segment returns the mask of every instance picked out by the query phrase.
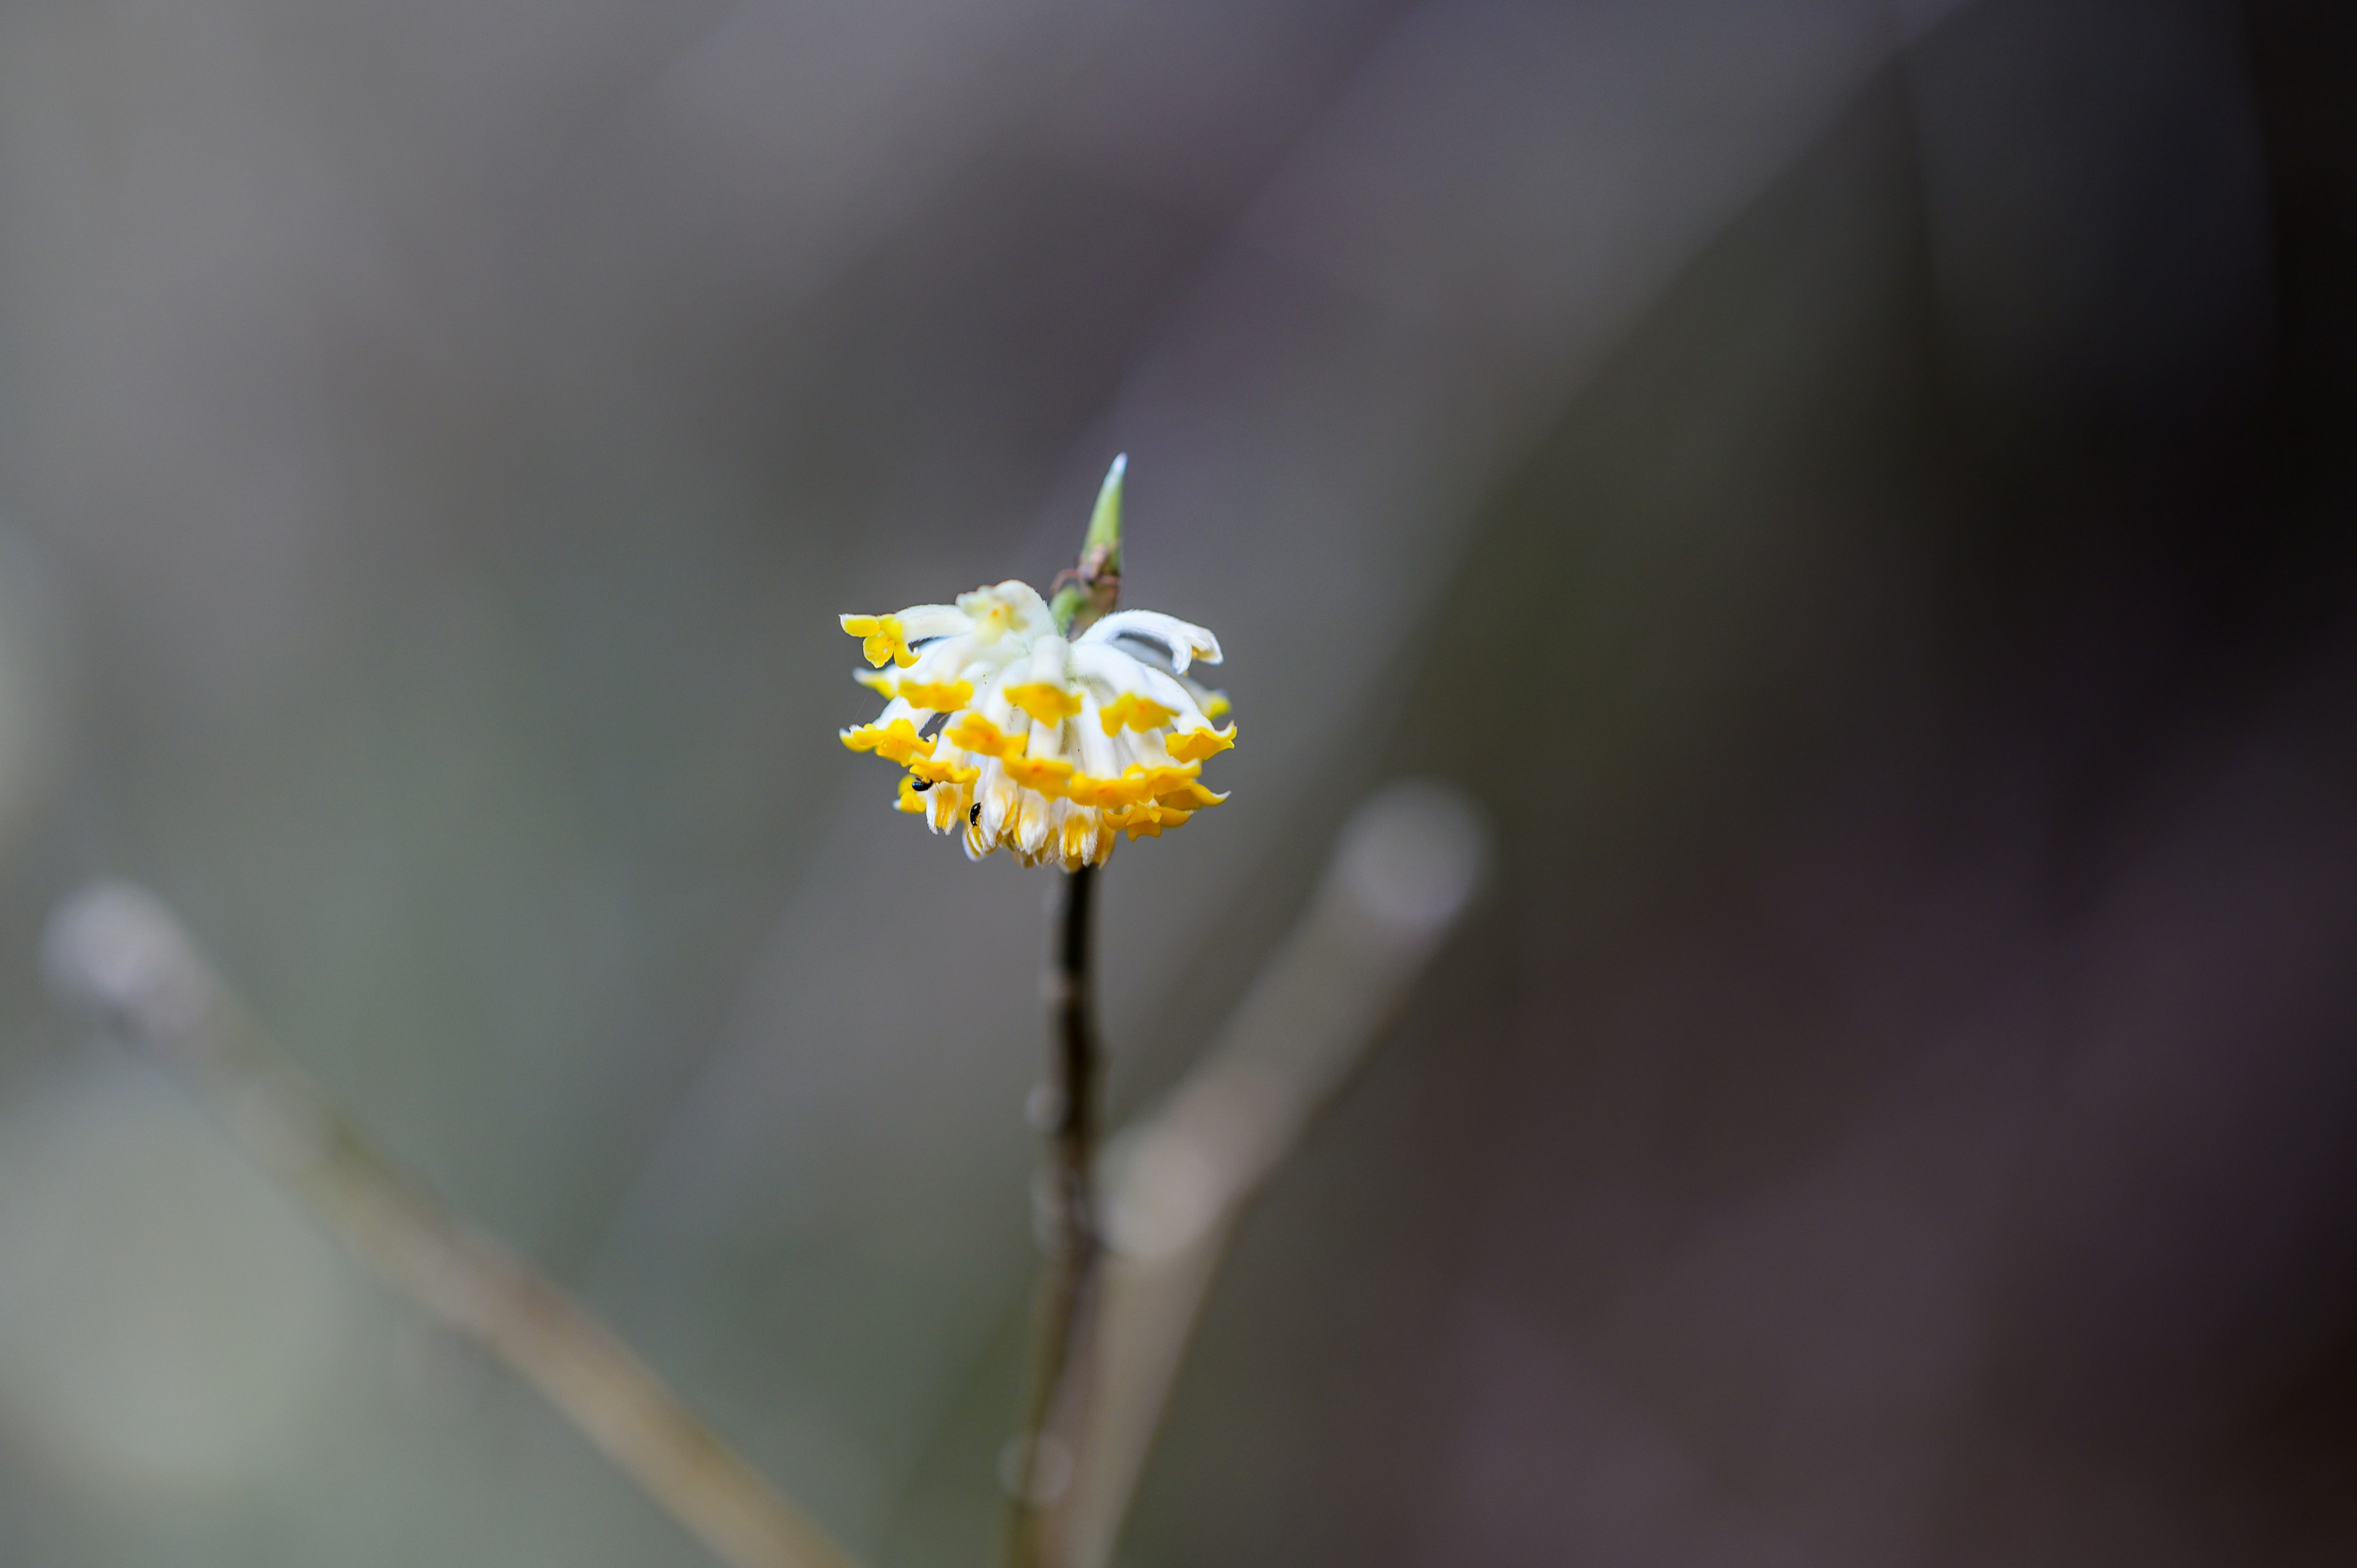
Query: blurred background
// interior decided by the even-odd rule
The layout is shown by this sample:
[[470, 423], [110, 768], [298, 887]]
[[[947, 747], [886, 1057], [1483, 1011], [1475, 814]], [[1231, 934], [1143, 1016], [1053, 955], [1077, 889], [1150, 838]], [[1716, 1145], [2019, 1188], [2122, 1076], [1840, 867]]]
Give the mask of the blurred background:
[[1491, 889], [1352, 1086], [1243, 1228], [1124, 1544], [1127, 1564], [2329, 1564], [2357, 1551], [2357, 27], [2343, 8], [2263, 0], [885, 0], [856, 5], [608, 0], [17, 0], [0, 10], [0, 1561], [30, 1565], [675, 1564], [706, 1559], [527, 1390], [355, 1269], [171, 1087], [49, 1002], [36, 954], [49, 908], [98, 874], [157, 887], [296, 1057], [433, 1187], [584, 1294], [748, 1454], [880, 1568], [988, 1562], [1024, 1330], [1045, 881], [919, 832], [834, 731], [871, 708], [835, 620], [1067, 565], [1108, 458], [1129, 453], [1127, 599], [1215, 628], [1242, 726], [1224, 810], [1114, 858], [1101, 914], [1116, 1109], [1150, 1105], [1213, 1034], [1302, 908], [1347, 813], [1388, 779], [1437, 775], [1480, 798], [1499, 834]]

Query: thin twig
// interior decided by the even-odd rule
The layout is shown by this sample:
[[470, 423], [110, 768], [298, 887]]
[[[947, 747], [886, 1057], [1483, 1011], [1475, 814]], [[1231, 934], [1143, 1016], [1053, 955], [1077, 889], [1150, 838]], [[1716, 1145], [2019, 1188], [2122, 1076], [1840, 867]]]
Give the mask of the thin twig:
[[617, 1337], [504, 1244], [449, 1214], [282, 1055], [206, 963], [161, 901], [136, 888], [107, 886], [80, 894], [51, 922], [47, 956], [54, 982], [165, 1065], [209, 1105], [244, 1150], [303, 1199], [352, 1253], [443, 1321], [477, 1340], [533, 1385], [678, 1521], [731, 1568], [855, 1568], [854, 1562], [708, 1427]]
[[1092, 1181], [1099, 1132], [1096, 1110], [1099, 1056], [1093, 1020], [1091, 909], [1095, 870], [1083, 866], [1062, 878], [1054, 958], [1046, 977], [1052, 1023], [1047, 1188], [1054, 1254], [1042, 1291], [1025, 1425], [1015, 1450], [1014, 1502], [1007, 1562], [1016, 1568], [1048, 1568], [1062, 1560], [1064, 1503], [1077, 1456], [1084, 1447], [1089, 1391], [1076, 1353], [1092, 1305], [1102, 1251]]

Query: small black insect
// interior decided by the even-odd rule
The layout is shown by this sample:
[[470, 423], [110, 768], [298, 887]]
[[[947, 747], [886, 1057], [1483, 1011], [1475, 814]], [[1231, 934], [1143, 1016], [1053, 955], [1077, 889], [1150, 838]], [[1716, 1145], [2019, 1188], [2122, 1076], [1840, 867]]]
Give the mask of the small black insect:
[[981, 805], [978, 800], [970, 807], [969, 817], [970, 825], [978, 825]]
[[933, 787], [933, 781], [930, 780], [920, 779], [913, 782], [911, 788], [916, 792], [922, 793]]

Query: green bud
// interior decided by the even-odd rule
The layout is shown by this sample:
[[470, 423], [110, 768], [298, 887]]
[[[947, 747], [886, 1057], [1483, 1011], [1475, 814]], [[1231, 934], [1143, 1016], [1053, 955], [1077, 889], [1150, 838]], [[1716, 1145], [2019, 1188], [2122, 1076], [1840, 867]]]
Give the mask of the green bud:
[[1102, 485], [1076, 568], [1060, 575], [1049, 605], [1060, 628], [1068, 636], [1074, 635], [1115, 608], [1121, 567], [1121, 524], [1122, 495], [1126, 462], [1125, 454], [1115, 457]]

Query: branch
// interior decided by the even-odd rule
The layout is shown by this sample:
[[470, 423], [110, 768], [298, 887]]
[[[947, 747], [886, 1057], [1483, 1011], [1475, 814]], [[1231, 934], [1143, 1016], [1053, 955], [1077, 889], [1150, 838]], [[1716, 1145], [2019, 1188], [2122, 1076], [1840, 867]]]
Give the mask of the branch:
[[1007, 1562], [1019, 1567], [1060, 1562], [1073, 1461], [1086, 1448], [1089, 1395], [1084, 1367], [1074, 1359], [1092, 1303], [1103, 1250], [1092, 1180], [1099, 1140], [1096, 1110], [1099, 1056], [1093, 1023], [1091, 909], [1095, 870], [1085, 866], [1064, 876], [1060, 892], [1059, 934], [1046, 982], [1053, 1020], [1053, 1076], [1042, 1108], [1050, 1112], [1047, 1218], [1052, 1228], [1052, 1262], [1043, 1289], [1026, 1419], [1012, 1457], [1014, 1507]]
[[165, 905], [146, 891], [116, 884], [86, 889], [64, 905], [50, 923], [45, 952], [53, 983], [163, 1065], [203, 1101], [248, 1155], [298, 1196], [359, 1259], [443, 1321], [479, 1341], [532, 1385], [729, 1568], [856, 1568], [809, 1518], [777, 1494], [611, 1332], [505, 1245], [448, 1214], [273, 1045], [205, 961]]

